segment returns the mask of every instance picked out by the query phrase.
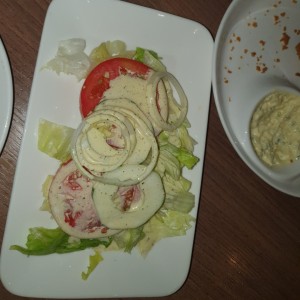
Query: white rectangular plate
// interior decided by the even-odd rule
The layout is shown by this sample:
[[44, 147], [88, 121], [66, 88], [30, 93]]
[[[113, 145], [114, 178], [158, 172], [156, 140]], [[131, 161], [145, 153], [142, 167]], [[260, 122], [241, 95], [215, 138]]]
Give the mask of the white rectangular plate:
[[42, 200], [41, 185], [48, 174], [54, 174], [59, 163], [38, 151], [37, 146], [38, 119], [42, 118], [75, 128], [80, 123], [79, 102], [79, 94], [82, 83], [71, 76], [60, 75], [42, 68], [55, 54], [60, 40], [76, 37], [84, 38], [87, 43], [87, 52], [103, 41], [119, 39], [127, 43], [128, 49], [133, 49], [137, 46], [152, 49], [159, 53], [170, 72], [174, 74], [182, 85], [189, 100], [189, 108], [188, 117], [192, 125], [190, 133], [198, 142], [195, 151], [201, 162], [192, 170], [184, 174], [193, 181], [192, 190], [196, 197], [196, 205], [192, 213], [196, 218], [200, 192], [205, 146], [211, 85], [211, 77], [213, 41], [209, 32], [199, 23], [157, 11], [119, 1], [109, 0], [96, 1], [86, 0], [52, 1], [48, 10], [44, 27], [31, 92], [25, 129], [17, 167], [1, 254], [1, 279], [6, 288], [13, 294], [30, 297], [63, 298], [127, 297], [142, 296], [164, 296], [172, 293], [181, 287], [188, 274], [191, 258], [195, 227], [190, 228], [186, 236], [161, 240], [145, 259], [136, 251], [128, 255], [122, 252], [104, 253], [104, 260], [86, 281], [81, 280], [81, 272], [86, 270], [91, 250], [68, 254], [37, 257], [27, 257], [16, 251], [9, 250], [10, 245], [15, 244], [25, 245], [29, 227], [42, 226], [55, 228], [56, 224], [49, 217], [48, 213], [39, 211]]

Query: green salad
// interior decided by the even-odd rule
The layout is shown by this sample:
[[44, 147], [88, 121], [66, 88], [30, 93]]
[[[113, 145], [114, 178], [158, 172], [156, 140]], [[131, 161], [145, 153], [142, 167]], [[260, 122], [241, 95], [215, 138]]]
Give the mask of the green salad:
[[[46, 176], [42, 189], [41, 210], [48, 211], [58, 228], [30, 227], [26, 246], [12, 245], [10, 249], [19, 251], [25, 255], [49, 255], [55, 253], [63, 254], [93, 248], [93, 254], [89, 256], [89, 264], [86, 271], [82, 271], [82, 279], [86, 280], [103, 259], [102, 255], [104, 251], [122, 251], [130, 253], [135, 247], [144, 257], [160, 239], [185, 235], [196, 219], [190, 214], [195, 205], [195, 195], [191, 193], [191, 181], [183, 176], [183, 168], [192, 169], [199, 160], [194, 154], [195, 141], [189, 134], [190, 123], [187, 118], [188, 103], [185, 93], [176, 78], [169, 72], [156, 52], [139, 47], [134, 50], [127, 50], [126, 44], [121, 41], [104, 42], [92, 50], [89, 55], [85, 53], [85, 39], [71, 39], [60, 42], [56, 56], [46, 64], [44, 69], [75, 76], [83, 82], [79, 100], [79, 108], [82, 118], [76, 129], [44, 119], [39, 120], [37, 148], [59, 162], [57, 172]], [[74, 99], [74, 105], [78, 105], [78, 99]]]

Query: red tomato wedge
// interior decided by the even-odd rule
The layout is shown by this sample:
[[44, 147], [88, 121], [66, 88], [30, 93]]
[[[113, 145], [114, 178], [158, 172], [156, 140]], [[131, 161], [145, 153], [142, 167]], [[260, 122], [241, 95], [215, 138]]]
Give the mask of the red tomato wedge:
[[86, 117], [97, 105], [101, 100], [105, 91], [110, 87], [110, 81], [122, 74], [127, 74], [144, 78], [146, 78], [150, 68], [141, 62], [126, 58], [112, 58], [103, 62], [98, 65], [90, 72], [85, 81], [82, 88], [80, 98], [80, 111], [83, 117]]

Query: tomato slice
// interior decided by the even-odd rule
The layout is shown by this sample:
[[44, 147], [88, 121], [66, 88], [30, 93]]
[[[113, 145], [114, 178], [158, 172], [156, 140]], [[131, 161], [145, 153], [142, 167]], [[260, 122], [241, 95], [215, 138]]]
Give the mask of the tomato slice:
[[103, 62], [98, 65], [90, 72], [85, 81], [82, 88], [80, 98], [80, 111], [83, 117], [86, 117], [97, 105], [101, 100], [105, 91], [110, 87], [110, 81], [122, 74], [127, 74], [144, 78], [146, 78], [150, 68], [141, 62], [126, 58], [112, 58]]
[[73, 160], [69, 160], [69, 161], [61, 165], [54, 177], [49, 190], [49, 202], [52, 214], [57, 223], [61, 228], [64, 231], [71, 236], [84, 239], [89, 238], [98, 238], [112, 235], [120, 231], [113, 230], [106, 227], [101, 221], [96, 210], [92, 196], [93, 190], [93, 183], [79, 172], [75, 163]]

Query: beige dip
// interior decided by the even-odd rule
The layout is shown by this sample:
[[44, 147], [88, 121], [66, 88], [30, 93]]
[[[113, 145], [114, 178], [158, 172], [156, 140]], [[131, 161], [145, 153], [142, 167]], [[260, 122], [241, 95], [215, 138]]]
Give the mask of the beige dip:
[[269, 166], [282, 165], [294, 162], [296, 160], [300, 157], [300, 96], [292, 93], [281, 91], [275, 91], [263, 98], [254, 111], [250, 124], [250, 135], [252, 144], [256, 153], [261, 160]]

